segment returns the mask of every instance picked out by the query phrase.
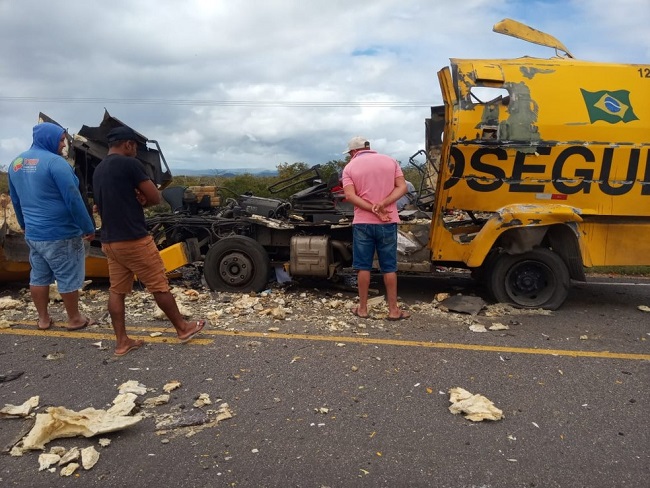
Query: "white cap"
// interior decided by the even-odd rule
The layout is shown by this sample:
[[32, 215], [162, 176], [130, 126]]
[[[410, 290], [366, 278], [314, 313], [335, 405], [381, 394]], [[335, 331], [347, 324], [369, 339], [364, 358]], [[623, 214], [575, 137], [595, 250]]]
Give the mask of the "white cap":
[[360, 149], [369, 149], [370, 145], [369, 141], [365, 138], [360, 136], [354, 136], [348, 143], [347, 149], [341, 154], [348, 154], [350, 151]]

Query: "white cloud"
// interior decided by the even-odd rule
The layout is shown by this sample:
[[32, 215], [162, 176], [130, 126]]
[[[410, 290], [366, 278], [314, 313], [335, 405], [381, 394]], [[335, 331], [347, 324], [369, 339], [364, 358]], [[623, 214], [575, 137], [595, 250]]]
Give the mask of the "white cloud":
[[373, 140], [373, 147], [404, 162], [424, 145], [424, 119], [430, 114], [429, 106], [442, 103], [436, 74], [451, 58], [482, 58], [554, 55], [550, 49], [492, 33], [492, 25], [505, 17], [514, 18], [557, 37], [580, 59], [649, 64], [650, 54], [650, 8], [646, 0], [620, 0], [614, 7], [608, 0], [537, 0], [531, 3], [523, 0], [372, 0], [312, 2], [293, 0], [189, 1], [155, 0], [96, 2], [69, 0], [64, 8], [44, 7], [40, 0], [0, 3], [0, 159], [3, 165], [31, 144], [31, 128], [41, 110], [73, 132], [85, 125], [98, 125], [105, 106], [111, 114], [159, 143], [172, 170], [184, 168], [275, 167], [278, 163], [299, 161], [316, 164], [339, 158], [348, 138], [359, 133]]

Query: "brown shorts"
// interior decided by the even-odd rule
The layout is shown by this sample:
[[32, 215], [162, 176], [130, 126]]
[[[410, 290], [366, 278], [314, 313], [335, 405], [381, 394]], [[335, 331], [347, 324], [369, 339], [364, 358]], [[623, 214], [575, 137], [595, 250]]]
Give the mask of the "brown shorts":
[[163, 262], [158, 250], [151, 236], [142, 237], [144, 238], [128, 241], [114, 242], [102, 244], [102, 250], [108, 258], [108, 267], [110, 279], [110, 291], [120, 294], [127, 294], [132, 292], [134, 275], [142, 282], [151, 293], [166, 292], [170, 290]]

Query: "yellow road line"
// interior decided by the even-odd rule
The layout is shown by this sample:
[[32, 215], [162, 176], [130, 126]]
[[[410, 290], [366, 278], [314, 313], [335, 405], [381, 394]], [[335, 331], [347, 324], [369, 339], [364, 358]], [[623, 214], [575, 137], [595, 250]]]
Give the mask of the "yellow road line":
[[[93, 332], [86, 330], [68, 331], [61, 327], [53, 327], [47, 330], [40, 330], [36, 328], [28, 329], [18, 328], [0, 329], [0, 334], [12, 335], [33, 336], [59, 337], [63, 338], [74, 339], [115, 340], [115, 336], [112, 331], [107, 333]], [[148, 335], [140, 335], [130, 334], [131, 338], [143, 339], [147, 342], [152, 343], [180, 343], [175, 334], [172, 336], [162, 336], [152, 337]], [[197, 338], [192, 340], [186, 344], [199, 345], [209, 345], [215, 341], [212, 339], [205, 339]], [[142, 327], [134, 328], [129, 327], [129, 331], [136, 330], [142, 331]], [[157, 328], [162, 332], [164, 328]]]
[[385, 339], [376, 339], [365, 337], [326, 336], [303, 334], [288, 334], [260, 332], [219, 331], [208, 330], [204, 334], [216, 335], [295, 340], [328, 341], [326, 342], [349, 343], [430, 348], [496, 352], [522, 354], [545, 355], [577, 357], [605, 358], [612, 359], [645, 360], [650, 360], [650, 354], [619, 353], [606, 351], [587, 351], [552, 349], [544, 349], [517, 347], [435, 342]]
[[[204, 329], [201, 335], [273, 339], [318, 341], [342, 343], [370, 344], [377, 345], [461, 350], [521, 354], [612, 359], [637, 360], [643, 360], [650, 361], [650, 354], [623, 353], [606, 351], [588, 351], [557, 349], [544, 349], [519, 347], [420, 341], [384, 339], [377, 339], [366, 337], [336, 336], [328, 336], [305, 334], [290, 334], [262, 332], [229, 331]], [[58, 330], [51, 329], [44, 331], [33, 329], [11, 328], [13, 329], [0, 329], [0, 334], [28, 335], [33, 336], [44, 335], [71, 338], [102, 339], [110, 340], [115, 338], [112, 333], [99, 333], [84, 331], [66, 331], [63, 327]], [[166, 336], [151, 337], [147, 335], [132, 335], [132, 337], [142, 338], [150, 342], [158, 343], [177, 342], [176, 336]], [[130, 326], [126, 328], [130, 332], [138, 331], [167, 332], [173, 331], [172, 327]], [[190, 344], [205, 345], [213, 343], [211, 339], [198, 339], [191, 340]], [[34, 323], [24, 323], [30, 325], [37, 325]]]

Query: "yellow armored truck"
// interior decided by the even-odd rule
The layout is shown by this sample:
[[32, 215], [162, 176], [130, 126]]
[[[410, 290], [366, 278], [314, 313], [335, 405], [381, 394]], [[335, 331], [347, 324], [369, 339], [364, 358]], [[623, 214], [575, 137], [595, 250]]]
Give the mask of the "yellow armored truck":
[[[624, 65], [576, 60], [557, 39], [507, 18], [493, 27], [495, 31], [556, 49], [556, 56], [549, 59], [451, 59], [451, 65], [438, 72], [444, 105], [432, 108], [431, 118], [427, 120], [427, 151], [437, 177], [434, 209], [429, 238], [432, 262], [467, 267], [483, 280], [496, 300], [526, 307], [558, 308], [566, 298], [571, 280], [585, 281], [585, 266], [650, 265], [650, 65]], [[444, 219], [451, 213], [461, 218]]]

